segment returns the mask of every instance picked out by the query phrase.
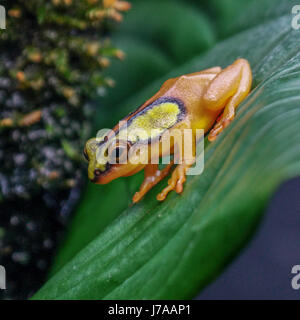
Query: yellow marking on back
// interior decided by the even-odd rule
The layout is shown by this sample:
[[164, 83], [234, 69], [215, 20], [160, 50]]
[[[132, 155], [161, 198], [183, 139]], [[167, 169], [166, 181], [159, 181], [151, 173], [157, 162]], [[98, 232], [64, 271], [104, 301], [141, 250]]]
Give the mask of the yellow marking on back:
[[152, 138], [154, 138], [160, 134], [165, 130], [171, 127], [176, 124], [178, 116], [181, 112], [179, 106], [175, 103], [170, 102], [167, 102], [154, 106], [146, 112], [134, 118], [128, 128], [128, 140], [135, 142], [139, 139], [142, 140], [146, 140]]

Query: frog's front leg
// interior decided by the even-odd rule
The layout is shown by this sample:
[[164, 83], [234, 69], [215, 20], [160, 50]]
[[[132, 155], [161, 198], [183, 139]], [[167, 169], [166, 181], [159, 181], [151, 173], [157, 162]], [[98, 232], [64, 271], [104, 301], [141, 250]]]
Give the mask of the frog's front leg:
[[216, 111], [224, 109], [223, 113], [221, 114], [212, 130], [210, 132], [208, 138], [209, 142], [215, 140], [219, 133], [223, 131], [233, 119], [235, 115], [235, 110], [240, 103], [242, 102], [249, 92], [251, 88], [252, 78], [251, 68], [247, 60], [243, 59], [237, 59], [234, 63], [223, 70], [213, 79], [203, 96], [203, 102], [205, 107], [211, 110]]
[[191, 167], [193, 163], [190, 162], [188, 163], [183, 162], [182, 164], [178, 164], [177, 166], [172, 173], [171, 177], [168, 181], [168, 186], [163, 189], [162, 192], [157, 195], [157, 200], [161, 201], [165, 200], [165, 199], [170, 191], [175, 190], [178, 194], [182, 192], [183, 190], [183, 185], [186, 180], [186, 174], [187, 170]]
[[147, 164], [144, 170], [145, 177], [139, 191], [134, 194], [133, 198], [133, 202], [135, 203], [141, 200], [146, 193], [159, 182], [169, 174], [170, 170], [173, 165], [173, 161], [160, 171], [158, 168], [158, 164]]
[[[196, 153], [196, 137], [193, 135], [190, 140], [191, 146], [189, 146], [193, 148], [190, 149], [182, 144], [177, 144], [177, 151], [174, 155], [175, 163], [180, 163], [176, 167], [172, 173], [171, 177], [168, 181], [168, 186], [163, 189], [162, 192], [157, 195], [157, 201], [164, 201], [170, 191], [175, 190], [178, 194], [182, 193], [183, 189], [183, 185], [186, 180], [186, 174], [188, 170], [195, 162], [196, 156], [195, 151]], [[183, 143], [185, 142], [185, 138], [182, 142]]]

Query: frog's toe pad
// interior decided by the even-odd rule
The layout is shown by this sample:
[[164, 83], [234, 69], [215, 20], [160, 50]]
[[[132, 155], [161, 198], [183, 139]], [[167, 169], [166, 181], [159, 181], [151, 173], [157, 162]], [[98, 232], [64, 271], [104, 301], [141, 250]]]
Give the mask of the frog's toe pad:
[[136, 192], [133, 197], [132, 199], [133, 203], [136, 203], [139, 202], [143, 197], [145, 195], [140, 192]]
[[222, 119], [218, 122], [216, 124], [212, 130], [210, 132], [208, 138], [209, 141], [214, 141], [221, 132], [229, 125], [232, 120], [233, 119], [224, 118], [226, 119]]

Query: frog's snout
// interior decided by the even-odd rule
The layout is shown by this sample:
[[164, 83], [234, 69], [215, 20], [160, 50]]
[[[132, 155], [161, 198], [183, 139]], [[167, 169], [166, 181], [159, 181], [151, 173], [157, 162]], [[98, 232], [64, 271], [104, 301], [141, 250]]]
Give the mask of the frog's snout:
[[99, 184], [104, 184], [108, 183], [105, 181], [107, 180], [105, 176], [109, 173], [110, 164], [109, 166], [108, 162], [105, 166], [104, 170], [98, 169], [100, 168], [95, 168], [93, 172], [93, 178], [90, 180], [94, 183]]
[[95, 183], [96, 184], [104, 184], [108, 183], [111, 179], [110, 178], [110, 171], [111, 167], [109, 163], [104, 164], [106, 165], [101, 165], [101, 167], [96, 166], [94, 162], [93, 164], [93, 161], [90, 161], [88, 169], [88, 176], [91, 182]]

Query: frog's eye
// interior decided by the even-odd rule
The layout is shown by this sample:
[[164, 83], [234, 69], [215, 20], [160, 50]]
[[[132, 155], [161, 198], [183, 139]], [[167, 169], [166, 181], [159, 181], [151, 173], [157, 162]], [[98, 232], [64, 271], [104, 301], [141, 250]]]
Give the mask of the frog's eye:
[[94, 172], [95, 177], [96, 176], [100, 176], [101, 174], [101, 170], [99, 169], [95, 169]]
[[86, 148], [84, 148], [83, 153], [84, 156], [87, 161], [89, 161], [89, 159]]

